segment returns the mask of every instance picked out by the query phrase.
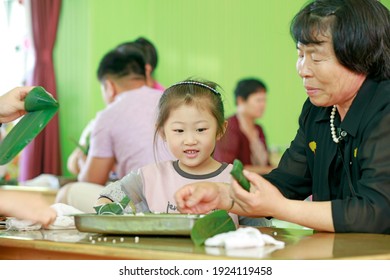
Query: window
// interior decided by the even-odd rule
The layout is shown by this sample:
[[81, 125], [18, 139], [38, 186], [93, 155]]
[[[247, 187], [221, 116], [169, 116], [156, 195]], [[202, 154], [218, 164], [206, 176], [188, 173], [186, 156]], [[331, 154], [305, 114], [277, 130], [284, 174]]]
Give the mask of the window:
[[27, 77], [28, 69], [31, 69], [33, 64], [28, 58], [33, 56], [28, 55], [32, 50], [32, 40], [29, 39], [29, 32], [27, 24], [24, 0], [0, 0], [0, 75], [1, 79], [0, 88], [0, 94], [4, 93], [16, 86], [23, 85]]
[[[30, 33], [28, 28], [24, 2], [23, 0], [0, 0], [0, 82], [0, 94], [4, 94], [11, 89], [17, 86], [24, 85], [28, 73], [28, 69], [32, 69], [33, 65], [33, 60], [29, 59], [34, 57], [30, 55], [33, 51], [32, 42], [29, 38]], [[0, 185], [6, 184], [11, 185], [17, 184], [17, 179], [19, 170], [18, 165], [18, 156], [9, 163], [0, 167]], [[16, 122], [4, 124], [0, 130], [0, 142], [18, 121], [14, 121]]]

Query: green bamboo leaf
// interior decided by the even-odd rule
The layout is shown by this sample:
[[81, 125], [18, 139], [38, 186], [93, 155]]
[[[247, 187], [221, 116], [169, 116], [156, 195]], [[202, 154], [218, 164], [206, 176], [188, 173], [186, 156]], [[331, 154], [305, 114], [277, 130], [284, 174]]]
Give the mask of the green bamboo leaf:
[[25, 102], [25, 108], [28, 113], [22, 118], [19, 121], [7, 135], [1, 143], [0, 146], [0, 165], [6, 164], [10, 161], [27, 145], [40, 133], [57, 112], [59, 106], [57, 101], [41, 87], [34, 87], [26, 97]]
[[250, 189], [250, 183], [243, 174], [243, 171], [244, 167], [241, 161], [237, 159], [235, 159], [233, 163], [233, 168], [230, 173], [245, 190], [249, 191]]
[[205, 240], [217, 234], [237, 230], [234, 222], [226, 210], [216, 210], [211, 213], [204, 216], [195, 221], [194, 225], [191, 231], [191, 239], [196, 246], [204, 245]]
[[25, 98], [25, 108], [27, 112], [28, 112], [40, 111], [59, 107], [58, 106], [58, 102], [42, 87], [34, 87]]
[[33, 112], [26, 114], [8, 134], [0, 144], [0, 165], [4, 165], [10, 161], [27, 145], [39, 134], [50, 120], [57, 112], [57, 108], [48, 110]]
[[102, 205], [96, 206], [94, 208], [97, 214], [100, 215], [121, 215], [126, 207], [130, 202], [130, 198], [126, 196], [119, 202], [114, 202]]

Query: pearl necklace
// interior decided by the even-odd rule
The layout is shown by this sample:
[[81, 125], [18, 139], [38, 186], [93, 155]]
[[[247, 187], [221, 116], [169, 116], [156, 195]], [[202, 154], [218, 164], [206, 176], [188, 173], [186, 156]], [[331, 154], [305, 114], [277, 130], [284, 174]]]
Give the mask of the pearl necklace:
[[336, 129], [334, 125], [334, 121], [336, 110], [336, 105], [333, 105], [333, 106], [330, 117], [330, 125], [331, 135], [333, 140], [337, 145], [343, 137], [341, 136], [336, 137]]

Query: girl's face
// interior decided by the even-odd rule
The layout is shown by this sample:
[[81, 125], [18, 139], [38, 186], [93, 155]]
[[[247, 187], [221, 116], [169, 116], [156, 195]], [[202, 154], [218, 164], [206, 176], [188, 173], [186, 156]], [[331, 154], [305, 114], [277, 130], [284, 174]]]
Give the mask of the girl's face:
[[214, 171], [216, 162], [211, 156], [214, 149], [217, 138], [217, 122], [213, 115], [208, 110], [200, 108], [195, 105], [182, 105], [171, 111], [168, 118], [163, 127], [163, 137], [167, 141], [169, 148], [172, 153], [179, 161], [179, 165], [183, 171], [193, 174], [206, 174]]

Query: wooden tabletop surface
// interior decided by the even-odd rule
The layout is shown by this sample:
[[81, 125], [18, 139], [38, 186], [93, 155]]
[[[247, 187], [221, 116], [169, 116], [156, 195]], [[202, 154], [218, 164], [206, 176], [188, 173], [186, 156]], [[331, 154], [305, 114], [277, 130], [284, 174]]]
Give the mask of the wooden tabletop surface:
[[318, 260], [325, 259], [390, 259], [390, 235], [377, 234], [335, 233], [318, 233], [311, 230], [272, 228], [260, 228], [261, 232], [272, 236], [276, 239], [285, 242], [285, 247], [281, 249], [269, 245], [257, 248], [227, 250], [217, 247], [194, 246], [190, 237], [160, 236], [130, 236], [108, 235], [80, 232], [76, 230], [50, 230], [28, 231], [10, 231], [0, 230], [0, 259], [137, 259], [178, 259], [182, 260], [197, 259], [203, 260], [208, 259], [292, 259], [301, 260], [314, 259]]

